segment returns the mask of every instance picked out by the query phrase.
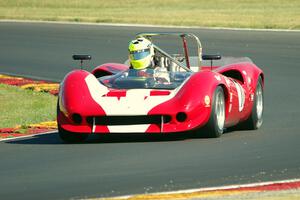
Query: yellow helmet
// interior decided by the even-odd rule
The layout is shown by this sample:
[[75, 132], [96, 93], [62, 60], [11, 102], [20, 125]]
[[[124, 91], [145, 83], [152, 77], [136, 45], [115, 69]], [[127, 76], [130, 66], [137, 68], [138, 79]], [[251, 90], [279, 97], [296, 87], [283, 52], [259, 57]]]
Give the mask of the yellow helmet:
[[141, 37], [131, 41], [129, 44], [129, 58], [131, 66], [135, 69], [139, 70], [147, 68], [151, 63], [152, 58], [154, 54], [154, 49], [152, 43], [148, 39]]

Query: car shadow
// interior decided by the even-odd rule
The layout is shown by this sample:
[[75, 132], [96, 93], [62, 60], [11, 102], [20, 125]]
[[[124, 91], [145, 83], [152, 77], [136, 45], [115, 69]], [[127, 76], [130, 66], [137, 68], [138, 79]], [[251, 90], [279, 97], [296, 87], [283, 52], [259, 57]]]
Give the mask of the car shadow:
[[[104, 135], [98, 134], [90, 135], [86, 141], [80, 144], [103, 143], [130, 143], [151, 142], [160, 142], [173, 141], [177, 141], [195, 138], [200, 138], [191, 133], [174, 133], [162, 135], [163, 134], [140, 134], [125, 133], [121, 134], [114, 134]], [[45, 145], [54, 145], [52, 144], [61, 145], [65, 145], [68, 143], [63, 142], [59, 136], [57, 131], [53, 133], [45, 134], [32, 136], [27, 138], [18, 138], [7, 141], [4, 143], [11, 144], [28, 144], [32, 145], [36, 144], [40, 145], [44, 144]]]
[[[137, 134], [130, 133], [114, 134], [97, 134], [89, 135], [88, 139], [84, 142], [79, 144], [105, 143], [129, 143], [152, 142], [168, 142], [184, 140], [193, 139], [215, 139], [213, 138], [208, 138], [199, 134], [194, 133], [196, 132], [183, 132], [179, 133], [159, 134], [145, 134], [141, 133]], [[11, 144], [28, 144], [35, 145], [33, 144], [43, 145], [41, 144], [48, 145], [68, 145], [60, 139], [58, 132], [53, 133], [36, 135], [26, 138], [18, 138], [7, 141], [4, 143]], [[235, 130], [227, 129], [223, 134], [227, 134]]]
[[35, 135], [24, 138], [15, 138], [4, 142], [7, 144], [47, 144], [45, 145], [50, 144], [48, 145], [55, 144], [63, 144], [61, 140], [59, 139], [58, 132], [53, 132], [55, 133], [43, 134], [39, 135]]

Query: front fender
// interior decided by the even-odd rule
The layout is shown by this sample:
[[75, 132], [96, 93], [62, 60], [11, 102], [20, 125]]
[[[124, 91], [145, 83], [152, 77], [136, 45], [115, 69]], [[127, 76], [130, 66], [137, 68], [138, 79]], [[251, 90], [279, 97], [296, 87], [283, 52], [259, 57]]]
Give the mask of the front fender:
[[[95, 112], [104, 115], [105, 113], [101, 107], [95, 102], [91, 96], [89, 89], [87, 85], [87, 81], [98, 82], [98, 80], [90, 73], [86, 71], [82, 70], [74, 70], [66, 75], [60, 85], [59, 96], [58, 95], [59, 106], [58, 121], [61, 126], [65, 124], [76, 124], [72, 119], [72, 115], [76, 114], [80, 114], [83, 119], [81, 125], [87, 125], [86, 117], [94, 114]], [[99, 88], [93, 88], [96, 89], [101, 89]], [[61, 115], [59, 119], [59, 114]]]
[[[171, 99], [157, 106], [149, 112], [152, 114], [163, 114], [168, 113], [171, 115], [172, 119], [170, 123], [170, 127], [175, 124], [177, 129], [172, 131], [181, 131], [194, 129], [203, 126], [208, 122], [211, 112], [211, 105], [214, 92], [217, 86], [224, 83], [220, 76], [216, 73], [209, 71], [203, 71], [194, 74], [188, 79], [180, 89], [179, 87], [177, 94]], [[187, 115], [186, 121], [181, 122], [176, 119], [176, 115], [181, 112]], [[166, 125], [166, 130], [168, 125]]]

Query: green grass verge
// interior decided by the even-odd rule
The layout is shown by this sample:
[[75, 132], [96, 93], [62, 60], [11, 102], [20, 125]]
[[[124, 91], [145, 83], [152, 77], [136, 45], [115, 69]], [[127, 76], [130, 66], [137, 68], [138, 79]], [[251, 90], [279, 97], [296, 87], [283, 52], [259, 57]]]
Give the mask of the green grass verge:
[[149, 1], [143, 0], [125, 0], [121, 1], [117, 0], [53, 0], [49, 1], [41, 0], [0, 0], [0, 19], [24, 19], [37, 20], [91, 22], [124, 23], [134, 23], [167, 25], [221, 27], [264, 28], [271, 29], [275, 28], [290, 29], [300, 29], [300, 0], [209, 0], [153, 0]]
[[12, 128], [18, 125], [25, 126], [33, 123], [37, 123], [45, 121], [51, 121], [55, 120], [56, 116], [56, 105], [57, 97], [54, 96], [47, 93], [31, 91], [32, 90], [25, 90], [17, 87], [0, 84], [0, 120], [0, 128], [5, 128], [9, 127]]

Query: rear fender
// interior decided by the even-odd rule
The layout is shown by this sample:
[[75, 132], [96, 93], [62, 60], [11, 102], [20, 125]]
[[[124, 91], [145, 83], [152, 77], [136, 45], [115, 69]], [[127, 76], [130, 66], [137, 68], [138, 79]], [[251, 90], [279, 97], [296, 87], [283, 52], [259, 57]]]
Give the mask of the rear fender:
[[242, 121], [248, 118], [251, 112], [253, 104], [253, 97], [255, 92], [258, 79], [261, 76], [264, 83], [264, 76], [263, 71], [254, 64], [255, 63], [249, 62], [240, 62], [242, 63], [237, 63], [224, 66], [217, 69], [216, 70], [217, 72], [229, 77], [230, 77], [238, 81], [242, 85], [245, 90], [245, 95], [246, 101], [244, 111], [241, 115], [240, 117], [241, 117], [240, 121]]
[[241, 76], [241, 78], [230, 77], [239, 81], [243, 84], [249, 89], [255, 89], [259, 76], [262, 76], [262, 79], [264, 79], [264, 76], [262, 70], [255, 65], [254, 63], [250, 62], [244, 62], [240, 63], [237, 63], [224, 66], [216, 69], [215, 71], [226, 76], [228, 74], [232, 71], [238, 71]]

